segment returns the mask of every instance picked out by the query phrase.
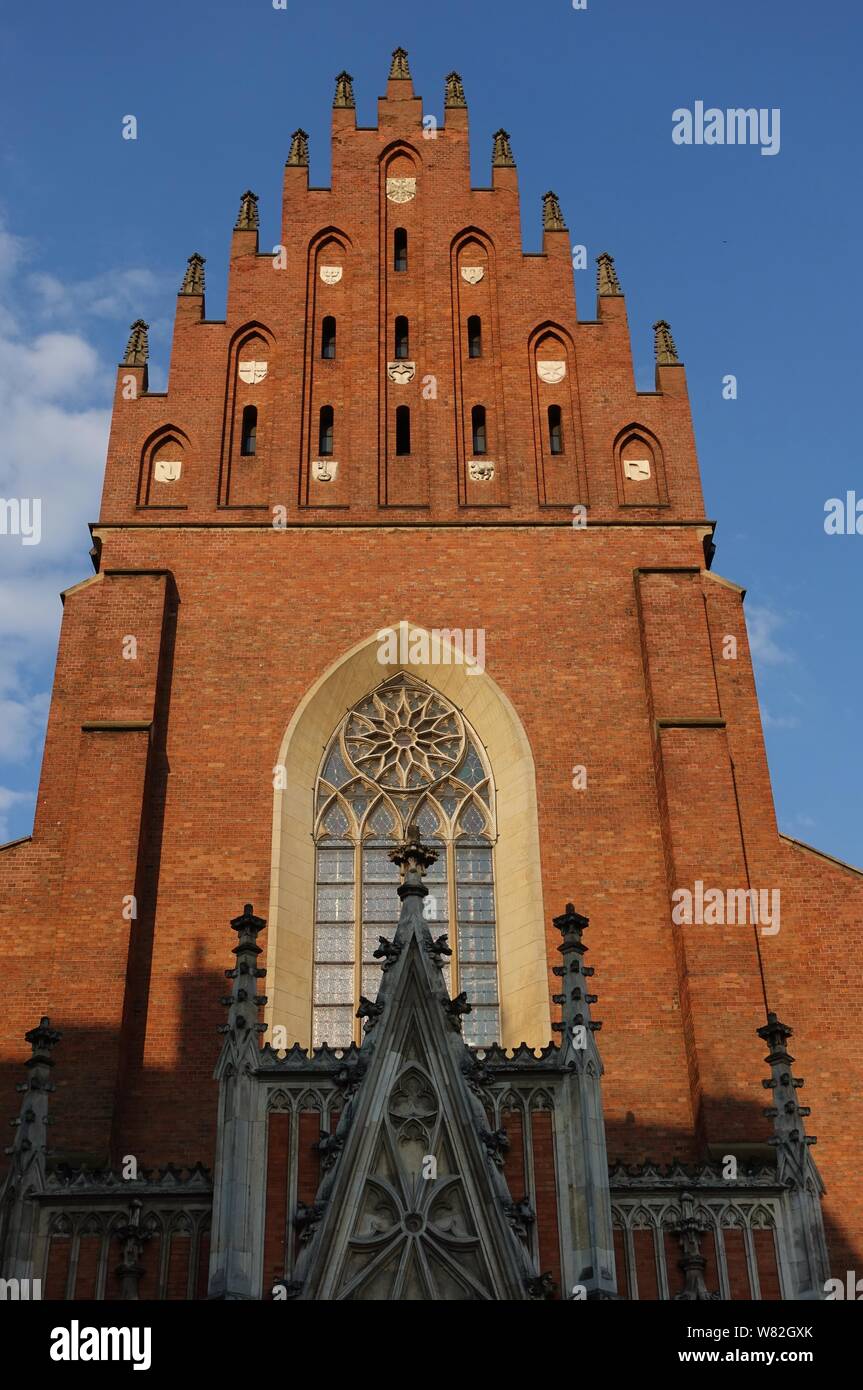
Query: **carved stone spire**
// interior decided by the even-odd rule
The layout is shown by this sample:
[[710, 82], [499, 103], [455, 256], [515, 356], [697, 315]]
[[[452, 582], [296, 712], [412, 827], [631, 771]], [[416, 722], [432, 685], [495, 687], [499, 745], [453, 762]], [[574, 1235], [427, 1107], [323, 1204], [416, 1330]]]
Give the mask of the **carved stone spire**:
[[662, 320], [654, 324], [655, 344], [655, 357], [657, 366], [670, 365], [677, 365], [680, 361], [675, 343], [671, 333], [670, 327], [667, 321]]
[[681, 1257], [679, 1265], [684, 1275], [685, 1284], [683, 1290], [675, 1295], [673, 1301], [719, 1301], [720, 1293], [709, 1291], [704, 1278], [707, 1262], [701, 1251], [701, 1238], [707, 1229], [706, 1224], [696, 1217], [694, 1202], [690, 1193], [684, 1192], [681, 1196], [682, 1215], [675, 1230], [681, 1247]]
[[266, 977], [265, 969], [257, 967], [256, 961], [262, 950], [256, 938], [266, 925], [265, 920], [254, 915], [251, 904], [245, 904], [244, 913], [232, 920], [231, 926], [238, 936], [238, 944], [232, 949], [238, 963], [234, 968], [225, 972], [226, 977], [234, 981], [232, 992], [220, 1000], [229, 1010], [228, 1023], [218, 1030], [231, 1039], [237, 1052], [241, 1052], [250, 1038], [256, 1051], [255, 1034], [266, 1031], [266, 1025], [258, 1022], [258, 1008], [266, 1004], [267, 996], [255, 994], [254, 979]]
[[147, 366], [149, 353], [148, 332], [149, 325], [141, 319], [137, 319], [131, 326], [130, 333], [123, 360], [123, 366]]
[[792, 1290], [788, 1296], [795, 1299], [822, 1298], [830, 1270], [821, 1203], [824, 1187], [810, 1150], [817, 1140], [806, 1135], [804, 1121], [810, 1114], [809, 1108], [798, 1105], [796, 1094], [805, 1082], [792, 1074], [793, 1058], [786, 1047], [792, 1032], [772, 1011], [767, 1014], [767, 1023], [756, 1032], [768, 1046], [767, 1062], [771, 1070], [771, 1077], [762, 1081], [763, 1087], [772, 1092], [772, 1105], [762, 1113], [773, 1122], [773, 1135], [770, 1141], [776, 1151], [777, 1180], [785, 1191], [785, 1218], [788, 1230], [789, 1248], [794, 1251], [791, 1270]]
[[[561, 934], [562, 941], [558, 949], [564, 964], [553, 968], [554, 973], [565, 982], [562, 992], [553, 996], [553, 1001], [562, 1006], [562, 1022], [553, 1024], [554, 1031], [566, 1034], [577, 1050], [584, 1052], [588, 1034], [600, 1031], [602, 1024], [591, 1020], [590, 1007], [598, 998], [582, 987], [582, 978], [589, 979], [595, 973], [592, 967], [584, 966], [581, 962], [588, 949], [582, 939], [584, 930], [589, 926], [589, 919], [577, 913], [572, 903], [567, 903], [565, 912], [554, 919], [554, 925]], [[579, 1030], [585, 1035], [579, 1038]]]
[[48, 1096], [54, 1088], [50, 1078], [54, 1064], [51, 1053], [63, 1035], [50, 1027], [50, 1019], [43, 1015], [38, 1026], [25, 1033], [25, 1039], [31, 1046], [32, 1054], [26, 1063], [28, 1078], [16, 1087], [23, 1095], [19, 1116], [10, 1123], [16, 1132], [13, 1144], [4, 1151], [12, 1159], [4, 1180], [0, 1182], [0, 1210], [5, 1213], [0, 1250], [3, 1278], [30, 1279], [34, 1273], [34, 1256], [39, 1214], [33, 1196], [45, 1188], [48, 1151], [47, 1129], [51, 1121], [48, 1111]]
[[505, 129], [499, 129], [494, 135], [493, 158], [492, 163], [494, 167], [516, 167], [511, 144], [510, 134]]
[[545, 231], [563, 231], [567, 230], [561, 209], [558, 197], [554, 192], [550, 191], [543, 195], [543, 226]]
[[297, 129], [292, 136], [287, 165], [293, 167], [307, 167], [309, 163], [309, 135], [302, 129]]
[[446, 76], [445, 101], [445, 107], [449, 108], [456, 107], [466, 107], [466, 98], [462, 78], [458, 72], [453, 71]]
[[407, 51], [400, 47], [393, 51], [391, 67], [389, 74], [389, 79], [410, 79], [411, 75], [409, 70], [408, 55]]
[[613, 257], [605, 251], [597, 257], [597, 291], [599, 296], [619, 296], [623, 293], [615, 266]]
[[356, 104], [354, 95], [352, 75], [343, 70], [336, 78], [336, 88], [333, 106], [339, 109], [354, 109]]
[[47, 1154], [48, 1096], [55, 1089], [50, 1078], [51, 1070], [55, 1064], [51, 1054], [63, 1035], [50, 1027], [50, 1018], [43, 1016], [38, 1026], [25, 1033], [25, 1041], [30, 1044], [32, 1054], [26, 1063], [29, 1078], [15, 1088], [23, 1094], [19, 1117], [9, 1123], [16, 1131], [14, 1143], [4, 1152], [12, 1158], [11, 1171], [19, 1182], [34, 1165], [44, 1177], [44, 1159]]
[[762, 1113], [773, 1122], [774, 1136], [769, 1142], [777, 1148], [777, 1163], [782, 1155], [800, 1170], [805, 1162], [806, 1148], [817, 1143], [815, 1138], [806, 1136], [803, 1120], [811, 1114], [809, 1108], [797, 1105], [796, 1093], [804, 1084], [803, 1079], [794, 1078], [791, 1068], [794, 1059], [787, 1050], [787, 1041], [792, 1035], [792, 1029], [781, 1023], [775, 1013], [769, 1011], [767, 1024], [757, 1030], [758, 1035], [766, 1042], [770, 1050], [766, 1060], [771, 1068], [771, 1078], [762, 1082], [763, 1088], [773, 1091], [773, 1104]]
[[198, 253], [193, 253], [188, 260], [187, 266], [180, 292], [181, 295], [203, 295], [205, 286], [205, 275], [204, 271], [205, 259]]
[[257, 230], [259, 226], [258, 201], [258, 196], [248, 189], [242, 196], [238, 216], [235, 225], [235, 230]]

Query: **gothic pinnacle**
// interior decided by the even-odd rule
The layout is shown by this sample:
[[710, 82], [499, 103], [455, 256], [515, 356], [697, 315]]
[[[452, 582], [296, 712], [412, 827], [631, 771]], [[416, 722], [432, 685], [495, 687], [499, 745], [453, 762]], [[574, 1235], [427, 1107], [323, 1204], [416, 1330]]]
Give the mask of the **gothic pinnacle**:
[[445, 107], [451, 108], [458, 107], [466, 107], [466, 101], [462, 78], [458, 72], [453, 71], [446, 76]]
[[561, 209], [558, 197], [554, 192], [550, 191], [543, 195], [543, 226], [545, 231], [563, 231], [567, 230]]
[[661, 320], [654, 323], [655, 345], [655, 357], [657, 366], [672, 365], [678, 365], [680, 361], [675, 343], [671, 333], [670, 327], [667, 321]]
[[248, 189], [242, 196], [238, 215], [234, 230], [257, 230], [259, 225], [258, 204], [258, 196]]
[[130, 333], [123, 360], [123, 366], [147, 366], [149, 352], [148, 333], [149, 325], [142, 319], [138, 319], [131, 326]]
[[336, 88], [333, 106], [338, 109], [354, 109], [356, 104], [354, 95], [352, 75], [343, 70], [336, 78]]
[[389, 75], [389, 79], [410, 79], [410, 74], [407, 51], [403, 48], [399, 47], [393, 51], [391, 67]]
[[493, 160], [493, 167], [516, 167], [512, 149], [510, 135], [506, 130], [501, 129], [494, 133]]
[[301, 128], [292, 133], [290, 150], [287, 162], [287, 166], [300, 167], [309, 166], [309, 140], [308, 133]]
[[599, 296], [622, 296], [622, 290], [614, 262], [614, 258], [608, 253], [604, 252], [597, 257], [597, 292]]
[[205, 286], [205, 276], [204, 272], [205, 258], [196, 252], [189, 257], [180, 292], [181, 295], [203, 295]]

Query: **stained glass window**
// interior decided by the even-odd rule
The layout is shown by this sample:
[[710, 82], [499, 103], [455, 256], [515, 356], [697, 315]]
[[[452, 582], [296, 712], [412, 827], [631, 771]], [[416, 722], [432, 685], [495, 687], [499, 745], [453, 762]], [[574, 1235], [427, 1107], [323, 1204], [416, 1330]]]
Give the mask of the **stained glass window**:
[[482, 1046], [500, 1038], [494, 875], [495, 805], [494, 786], [482, 746], [459, 711], [421, 680], [402, 672], [386, 681], [350, 709], [324, 751], [315, 797], [317, 854], [313, 1008], [313, 1043], [342, 1047], [360, 1039], [360, 1024], [354, 1017], [360, 996], [375, 998], [382, 964], [373, 957], [381, 936], [392, 939], [400, 910], [398, 871], [388, 854], [406, 836], [409, 826], [418, 824], [423, 840], [438, 850], [438, 858], [427, 874], [424, 914], [434, 935], [447, 934], [454, 953], [444, 972], [451, 993], [466, 992], [473, 1011], [463, 1019], [465, 1040]]

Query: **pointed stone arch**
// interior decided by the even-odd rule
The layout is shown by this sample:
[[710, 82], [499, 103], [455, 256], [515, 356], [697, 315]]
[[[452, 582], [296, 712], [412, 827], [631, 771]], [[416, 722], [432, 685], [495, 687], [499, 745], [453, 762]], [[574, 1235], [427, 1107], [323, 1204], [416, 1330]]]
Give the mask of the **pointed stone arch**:
[[[534, 764], [527, 736], [513, 705], [487, 670], [470, 674], [453, 652], [443, 651], [441, 665], [382, 666], [378, 660], [381, 643], [373, 632], [336, 660], [311, 687], [293, 714], [274, 763], [285, 771], [275, 781], [267, 959], [267, 1024], [286, 1026], [289, 1038], [310, 1045], [314, 906], [314, 789], [322, 752], [347, 709], [379, 684], [383, 675], [406, 671], [440, 692], [460, 710], [480, 739], [490, 762], [496, 786], [498, 842], [498, 938], [502, 1015], [502, 1044], [513, 1048], [525, 1037], [542, 1046], [551, 1035]], [[411, 633], [423, 633], [423, 628], [402, 619], [409, 646]], [[398, 621], [386, 629], [399, 631]]]

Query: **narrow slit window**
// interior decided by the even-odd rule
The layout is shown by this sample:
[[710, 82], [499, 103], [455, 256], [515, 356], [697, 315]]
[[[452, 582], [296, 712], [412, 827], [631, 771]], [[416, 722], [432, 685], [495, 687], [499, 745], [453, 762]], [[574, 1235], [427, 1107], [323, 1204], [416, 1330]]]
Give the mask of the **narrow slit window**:
[[473, 453], [478, 456], [487, 454], [486, 408], [481, 405], [475, 405], [472, 410], [472, 437]]
[[336, 355], [336, 319], [332, 316], [327, 316], [323, 319], [321, 339], [321, 357], [325, 359], [334, 359]]
[[481, 318], [477, 315], [469, 316], [468, 323], [468, 349], [470, 358], [480, 358], [482, 355], [482, 329]]
[[334, 447], [334, 408], [328, 405], [321, 407], [319, 421], [319, 454], [323, 457], [332, 456]]
[[258, 415], [257, 406], [247, 406], [243, 408], [241, 430], [241, 455], [247, 457], [256, 455], [256, 443]]
[[396, 359], [407, 359], [409, 355], [409, 328], [408, 319], [403, 316], [398, 316], [395, 321], [394, 355]]
[[396, 454], [402, 456], [411, 454], [411, 427], [410, 408], [406, 406], [399, 406], [396, 410]]
[[557, 405], [550, 405], [548, 410], [549, 446], [551, 455], [558, 455], [563, 453], [562, 412], [561, 407]]
[[405, 228], [396, 228], [394, 234], [394, 271], [399, 272], [406, 272], [408, 268], [408, 235]]

